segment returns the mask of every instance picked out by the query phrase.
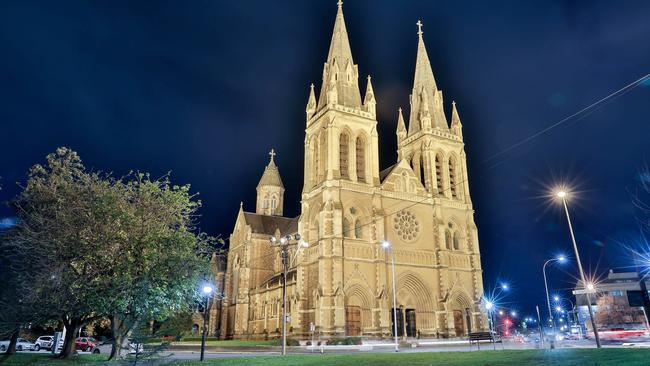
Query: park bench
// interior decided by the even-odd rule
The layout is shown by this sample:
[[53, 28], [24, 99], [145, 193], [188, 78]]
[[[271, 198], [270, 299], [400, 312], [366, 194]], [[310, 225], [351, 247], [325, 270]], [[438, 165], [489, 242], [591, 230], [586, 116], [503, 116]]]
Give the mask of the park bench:
[[475, 332], [473, 333], [469, 333], [468, 337], [469, 339], [470, 350], [471, 350], [472, 344], [474, 341], [476, 343], [479, 350], [480, 350], [480, 341], [490, 341], [493, 345], [494, 348], [495, 346], [495, 340], [493, 334], [490, 332]]

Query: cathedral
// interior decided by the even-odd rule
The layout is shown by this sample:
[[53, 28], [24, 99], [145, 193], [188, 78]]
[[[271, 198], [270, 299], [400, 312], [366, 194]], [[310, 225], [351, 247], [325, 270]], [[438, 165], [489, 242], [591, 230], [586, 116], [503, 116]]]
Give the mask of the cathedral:
[[292, 259], [287, 277], [287, 332], [292, 337], [305, 338], [315, 333], [319, 336], [361, 336], [371, 338], [392, 337], [395, 324], [400, 337], [458, 337], [487, 328], [486, 318], [480, 307], [483, 289], [478, 237], [470, 195], [461, 121], [456, 104], [452, 102], [449, 123], [443, 101], [443, 94], [436, 84], [423, 39], [422, 24], [418, 22], [416, 63], [408, 117], [400, 108], [397, 114], [397, 162], [380, 171], [375, 97], [370, 75], [362, 98], [358, 69], [353, 59], [340, 0], [318, 95], [312, 83], [307, 102], [304, 147], [304, 181], [301, 198], [301, 214], [297, 217], [284, 217], [284, 186], [273, 152], [258, 184], [255, 212], [247, 212], [241, 204], [230, 238], [221, 315], [221, 336], [228, 339], [279, 338], [282, 327], [282, 260], [279, 248], [270, 244], [272, 239], [300, 235], [301, 243], [292, 247]]

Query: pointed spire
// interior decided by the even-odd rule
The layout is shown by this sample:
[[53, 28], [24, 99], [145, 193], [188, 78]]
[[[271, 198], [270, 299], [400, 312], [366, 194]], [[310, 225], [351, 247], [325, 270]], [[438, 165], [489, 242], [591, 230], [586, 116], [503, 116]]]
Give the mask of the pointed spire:
[[452, 101], [452, 108], [451, 127], [452, 133], [462, 138], [462, 125], [456, 105], [456, 101]]
[[275, 186], [284, 188], [281, 177], [280, 178], [279, 170], [276, 165], [274, 161], [274, 157], [276, 154], [273, 148], [269, 153], [270, 157], [269, 163], [266, 167], [257, 187], [266, 186]]
[[307, 120], [308, 120], [312, 117], [316, 110], [317, 106], [313, 82], [310, 86], [310, 92], [308, 102], [306, 108]]
[[403, 132], [406, 133], [406, 129], [403, 115], [401, 106], [398, 109], [398, 116], [397, 133]]
[[364, 100], [364, 105], [366, 110], [374, 115], [376, 114], [376, 101], [370, 75], [368, 75], [367, 78], [367, 86], [365, 95]]
[[[416, 24], [418, 27], [418, 47], [417, 51], [415, 73], [411, 101], [411, 110], [409, 120], [409, 135], [417, 132], [426, 125], [440, 128], [444, 127], [447, 128], [444, 118], [437, 118], [435, 106], [437, 87], [423, 38], [422, 23], [419, 19]], [[429, 121], [422, 121], [421, 118], [429, 118]]]
[[318, 106], [322, 108], [329, 104], [338, 104], [355, 108], [361, 108], [361, 101], [360, 92], [358, 84], [358, 69], [353, 60], [349, 40], [342, 9], [342, 1], [337, 2], [338, 8], [327, 60], [324, 66], [323, 75], [323, 82], [319, 99]]

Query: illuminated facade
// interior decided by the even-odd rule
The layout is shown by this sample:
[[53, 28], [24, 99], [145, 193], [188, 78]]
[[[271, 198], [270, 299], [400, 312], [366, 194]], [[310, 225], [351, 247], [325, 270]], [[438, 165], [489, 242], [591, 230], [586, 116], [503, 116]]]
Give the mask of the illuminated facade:
[[258, 185], [255, 214], [240, 208], [230, 240], [222, 319], [222, 334], [227, 338], [258, 338], [278, 336], [281, 328], [281, 262], [278, 249], [269, 244], [270, 237], [299, 233], [310, 246], [299, 253], [288, 275], [288, 330], [294, 337], [307, 336], [313, 327], [318, 334], [379, 337], [392, 335], [393, 301], [390, 256], [379, 244], [385, 239], [389, 241], [395, 258], [399, 334], [405, 336], [461, 336], [472, 330], [488, 328], [479, 306], [483, 293], [479, 245], [467, 178], [467, 170], [461, 122], [456, 105], [452, 102], [449, 123], [444, 108], [442, 91], [436, 85], [419, 22], [416, 65], [407, 126], [401, 108], [397, 116], [398, 159], [396, 163], [380, 172], [375, 96], [369, 75], [363, 97], [359, 87], [358, 65], [354, 64], [340, 1], [318, 96], [312, 84], [307, 103], [304, 148], [304, 182], [301, 201], [301, 215], [294, 218], [283, 217], [284, 186], [271, 151], [271, 159]]

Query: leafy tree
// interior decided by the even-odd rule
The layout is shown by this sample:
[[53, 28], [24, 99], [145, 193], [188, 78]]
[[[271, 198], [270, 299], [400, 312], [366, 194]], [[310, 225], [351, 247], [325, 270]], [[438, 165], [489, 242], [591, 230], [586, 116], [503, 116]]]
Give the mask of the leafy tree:
[[216, 244], [223, 241], [196, 233], [195, 224], [197, 210], [201, 204], [190, 192], [190, 186], [171, 186], [168, 177], [153, 181], [147, 174], [135, 174], [128, 177], [122, 181], [121, 189], [129, 204], [125, 211], [121, 234], [123, 238], [113, 252], [116, 261], [114, 270], [116, 274], [109, 288], [109, 296], [115, 300], [110, 306], [110, 315], [114, 340], [111, 359], [121, 355], [120, 349], [126, 346], [131, 331], [138, 328], [146, 321], [164, 319], [184, 309], [195, 300], [201, 280], [209, 272], [208, 264], [209, 254]]
[[24, 269], [21, 273], [21, 283], [30, 285], [30, 289], [23, 289], [26, 294], [25, 301], [34, 305], [36, 320], [61, 319], [67, 331], [60, 357], [69, 358], [74, 354], [74, 338], [81, 326], [102, 316], [101, 310], [106, 307], [105, 286], [111, 280], [106, 276], [113, 264], [107, 257], [120, 233], [121, 207], [124, 203], [114, 179], [97, 172], [87, 172], [77, 154], [66, 148], [59, 148], [56, 152], [48, 155], [46, 165], [35, 165], [30, 170], [26, 186], [13, 203], [18, 219], [14, 234], [9, 242], [14, 252], [31, 254], [20, 259]]

